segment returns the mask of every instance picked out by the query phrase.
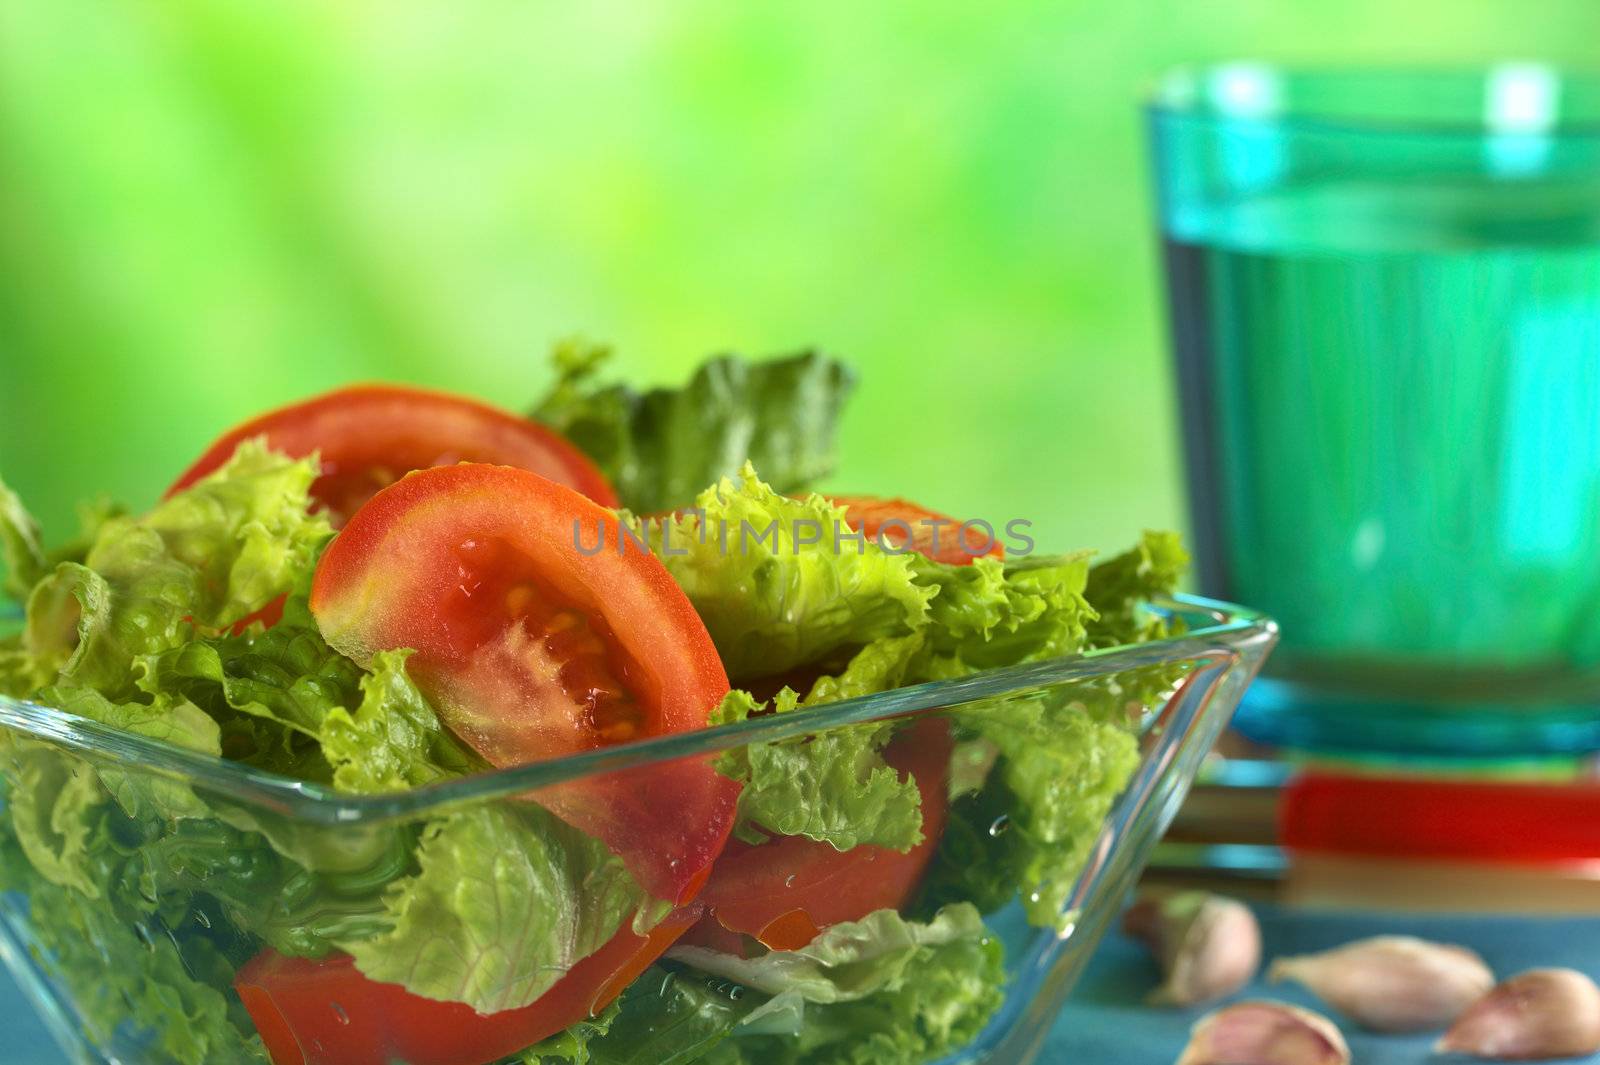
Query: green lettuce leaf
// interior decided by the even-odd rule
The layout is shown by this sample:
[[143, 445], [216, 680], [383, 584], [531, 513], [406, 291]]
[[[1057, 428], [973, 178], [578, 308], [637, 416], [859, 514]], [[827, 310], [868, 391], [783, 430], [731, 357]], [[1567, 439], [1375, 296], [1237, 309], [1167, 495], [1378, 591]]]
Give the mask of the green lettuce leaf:
[[0, 586], [0, 594], [20, 601], [46, 573], [47, 565], [37, 522], [18, 497], [4, 482], [0, 480], [0, 558], [6, 565], [6, 579]]
[[[802, 501], [777, 494], [746, 465], [737, 484], [726, 479], [696, 501], [700, 512], [686, 512], [654, 528], [650, 542], [700, 612], [736, 680], [767, 674], [818, 672], [804, 698], [784, 689], [768, 705], [736, 690], [714, 718], [721, 723], [768, 711], [784, 713], [902, 686], [1075, 653], [1091, 647], [1091, 632], [1147, 639], [1164, 633], [1136, 600], [1169, 590], [1183, 558], [1172, 537], [1150, 535], [1136, 550], [1092, 568], [1087, 553], [952, 565], [847, 542], [837, 551], [831, 535], [843, 513], [817, 496]], [[718, 769], [743, 783], [737, 834], [757, 844], [768, 834], [808, 836], [843, 849], [867, 843], [904, 850], [921, 839], [917, 788], [888, 767], [880, 755], [895, 726], [887, 724], [836, 729], [794, 740], [750, 746], [721, 756]], [[1023, 703], [959, 715], [967, 759], [959, 789], [978, 791], [998, 756], [1014, 751], [1001, 768], [1020, 801], [1057, 804], [1051, 772], [1084, 772], [1083, 821], [1098, 820], [1129, 772], [1129, 716], [1108, 711], [1150, 695], [1147, 683], [1125, 692], [1122, 677], [1085, 685], [1085, 697], [1107, 713], [1088, 724], [1114, 719], [1124, 729], [1080, 729], [1080, 710]], [[1084, 853], [1081, 824], [1063, 826], [1053, 806], [1036, 827], [1038, 850], [1026, 871], [1036, 917], [1067, 890]], [[805, 521], [821, 532], [820, 543], [797, 543], [796, 529]], [[769, 539], [739, 538], [739, 529], [778, 529]], [[1103, 620], [1090, 591], [1108, 612]]]
[[918, 584], [937, 590], [930, 603], [927, 661], [917, 670], [918, 680], [940, 679], [1076, 653], [1084, 649], [1087, 629], [1097, 616], [1084, 594], [1090, 570], [1087, 552], [1067, 555], [1035, 556], [1006, 562], [984, 557], [962, 566], [943, 565], [918, 556], [913, 559]]
[[482, 766], [478, 758], [443, 727], [432, 708], [404, 668], [411, 650], [377, 652], [360, 681], [361, 700], [352, 711], [341, 705], [330, 709], [322, 722], [319, 736], [324, 757], [333, 768], [333, 786], [351, 792], [384, 792], [419, 787], [466, 774]]
[[[806, 946], [790, 951], [771, 951], [749, 959], [694, 946], [674, 946], [666, 956], [672, 960], [775, 998], [787, 995], [812, 1005], [858, 1000], [917, 978], [916, 963], [934, 949], [962, 941], [987, 942], [989, 934], [978, 911], [968, 904], [947, 906], [925, 924], [907, 920], [892, 909], [878, 910], [857, 921], [831, 925]], [[746, 1021], [779, 1012], [770, 1004]]]
[[185, 905], [203, 897], [215, 905], [231, 924], [290, 956], [321, 957], [341, 944], [382, 934], [388, 927], [383, 893], [387, 885], [413, 872], [414, 829], [393, 833], [391, 847], [375, 848], [323, 830], [325, 849], [341, 846], [352, 855], [359, 850], [364, 860], [332, 863], [324, 870], [311, 869], [287, 856], [260, 832], [242, 830], [221, 819], [190, 819], [164, 826], [137, 850], [122, 871], [123, 894]]
[[[1181, 663], [1139, 668], [1046, 691], [987, 701], [956, 714], [959, 764], [966, 766], [959, 781], [952, 775], [956, 797], [938, 853], [923, 890], [925, 910], [955, 900], [971, 900], [984, 910], [998, 909], [1020, 893], [1028, 919], [1039, 926], [1060, 926], [1065, 902], [1096, 838], [1102, 821], [1139, 763], [1137, 728], [1145, 711], [1161, 702], [1191, 666]], [[1084, 646], [1108, 646], [1160, 638], [1171, 633], [1174, 625], [1142, 607], [1148, 599], [1171, 593], [1187, 561], [1175, 536], [1151, 533], [1135, 548], [1076, 574], [1076, 606], [1065, 593], [1073, 582], [1064, 582], [1056, 591], [1057, 613]]]
[[224, 467], [189, 489], [166, 500], [141, 518], [112, 518], [104, 524], [83, 563], [64, 562], [32, 588], [23, 645], [45, 672], [56, 671], [62, 683], [93, 688], [118, 701], [134, 689], [133, 660], [179, 647], [199, 632], [221, 632], [290, 590], [308, 572], [332, 531], [325, 520], [308, 512], [310, 485], [317, 473], [313, 462], [287, 459], [247, 442]]
[[840, 408], [854, 386], [854, 376], [843, 364], [812, 352], [759, 362], [732, 356], [717, 357], [703, 364], [684, 387], [637, 392], [623, 385], [600, 386], [596, 382], [610, 349], [568, 340], [553, 352], [559, 379], [532, 415], [564, 434], [601, 467], [627, 507], [644, 513], [664, 511], [688, 502], [707, 485], [733, 474], [747, 461], [753, 461], [779, 492], [801, 492], [832, 470], [835, 459], [835, 429]]
[[[113, 703], [91, 688], [56, 686], [45, 689], [39, 696], [40, 703], [145, 737], [217, 757], [221, 752], [220, 731], [215, 721], [188, 701], [161, 694], [149, 702]], [[107, 762], [96, 770], [107, 790], [129, 817], [167, 819], [210, 816], [211, 811], [183, 781], [166, 777], [151, 770], [125, 770]]]
[[70, 890], [90, 899], [99, 899], [103, 889], [102, 870], [97, 867], [89, 843], [100, 822], [105, 795], [91, 765], [40, 743], [15, 740], [0, 748], [9, 760], [8, 775], [11, 780], [9, 814], [17, 844], [39, 877], [58, 888]]
[[923, 890], [928, 909], [955, 900], [970, 900], [986, 911], [997, 910], [1019, 895], [1030, 923], [1047, 927], [1061, 926], [1064, 903], [1097, 837], [1102, 821], [1139, 762], [1137, 736], [1124, 724], [1097, 721], [1076, 705], [1042, 705], [1037, 699], [1015, 699], [962, 712], [963, 731], [980, 735], [999, 755], [980, 790], [953, 802], [940, 848]]
[[[730, 1031], [732, 1038], [712, 1061], [780, 1062], [807, 1065], [840, 1062], [880, 1065], [913, 1065], [930, 1060], [971, 1041], [1002, 1001], [1004, 978], [1000, 945], [990, 937], [976, 909], [964, 904], [948, 907], [925, 924], [908, 921], [892, 910], [878, 911], [857, 922], [835, 925], [798, 952], [773, 952], [748, 960], [693, 947], [676, 947], [667, 955], [672, 961], [743, 990], [747, 1012]], [[614, 1033], [627, 1031], [619, 1022]]]
[[[796, 741], [750, 744], [727, 752], [717, 760], [718, 771], [743, 783], [735, 832], [747, 842], [761, 843], [767, 834], [804, 836], [829, 843], [842, 852], [864, 843], [905, 851], [922, 841], [921, 798], [915, 781], [887, 765], [880, 753], [895, 729], [892, 722], [836, 728]], [[922, 647], [921, 634], [877, 640], [857, 653], [842, 674], [819, 678], [804, 701], [786, 687], [773, 700], [772, 711], [782, 713], [898, 686], [913, 655]], [[714, 718], [718, 723], [741, 719], [762, 708], [745, 692], [736, 690], [727, 697]]]
[[305, 611], [302, 592], [287, 603], [283, 619], [270, 630], [196, 640], [159, 655], [138, 659], [139, 688], [152, 695], [171, 693], [193, 701], [221, 723], [224, 749], [235, 760], [354, 792], [397, 791], [463, 775], [480, 766], [478, 760], [445, 729], [404, 668], [409, 651], [383, 652], [364, 670], [328, 646]]
[[162, 904], [129, 889], [120, 869], [139, 856], [146, 838], [108, 802], [93, 803], [75, 784], [71, 803], [88, 832], [80, 841], [95, 891], [65, 890], [41, 873], [31, 848], [21, 841], [21, 828], [30, 818], [17, 818], [17, 807], [46, 803], [56, 782], [14, 776], [0, 781], [0, 801], [8, 801], [14, 817], [0, 819], [0, 891], [18, 891], [27, 901], [33, 952], [43, 968], [70, 990], [76, 1020], [91, 1039], [108, 1046], [117, 1033], [148, 1032], [152, 1052], [181, 1065], [210, 1065], [217, 1062], [266, 1065], [267, 1057], [246, 1015], [219, 988], [230, 986], [238, 959], [228, 952], [241, 936], [220, 914], [206, 916], [203, 902], [197, 898]]
[[0, 638], [0, 695], [18, 699], [27, 698], [49, 681], [53, 673], [39, 670], [35, 657], [24, 648], [20, 633]]
[[581, 1055], [528, 1056], [519, 1060], [540, 1065], [809, 1065], [921, 1065], [970, 1041], [1002, 1002], [1004, 975], [1000, 950], [971, 906], [954, 906], [924, 924], [908, 922], [890, 910], [879, 911], [858, 922], [833, 927], [802, 951], [770, 953], [749, 961], [698, 948], [676, 947], [623, 993], [604, 1033], [587, 1041]]
[[1168, 532], [1146, 532], [1138, 545], [1128, 551], [1095, 565], [1089, 573], [1085, 595], [1095, 609], [1096, 618], [1088, 627], [1089, 646], [1107, 647], [1159, 639], [1171, 634], [1170, 623], [1142, 607], [1148, 600], [1172, 594], [1191, 561], [1177, 534]]
[[371, 979], [404, 985], [413, 993], [440, 1000], [465, 1002], [483, 1014], [518, 1008], [538, 999], [576, 962], [606, 943], [645, 902], [644, 894], [616, 856], [599, 843], [531, 804], [478, 806], [428, 824], [417, 849], [418, 874], [392, 883], [383, 896], [389, 928], [381, 934], [339, 944], [356, 958], [357, 967]]
[[904, 635], [925, 626], [933, 591], [917, 583], [910, 555], [887, 552], [871, 544], [833, 551], [834, 530], [844, 528], [844, 510], [817, 496], [796, 500], [773, 490], [747, 463], [736, 481], [725, 478], [698, 495], [693, 510], [652, 525], [651, 545], [701, 615], [731, 677], [737, 680], [781, 673], [888, 636]]

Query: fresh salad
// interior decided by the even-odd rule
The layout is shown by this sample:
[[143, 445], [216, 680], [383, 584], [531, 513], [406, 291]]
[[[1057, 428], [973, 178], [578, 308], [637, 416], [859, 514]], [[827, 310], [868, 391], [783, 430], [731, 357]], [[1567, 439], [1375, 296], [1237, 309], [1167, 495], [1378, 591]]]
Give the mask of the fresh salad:
[[[854, 374], [824, 355], [710, 360], [682, 387], [641, 392], [604, 381], [606, 350], [574, 342], [557, 346], [557, 384], [526, 416], [441, 392], [357, 386], [265, 414], [221, 436], [143, 515], [93, 504], [77, 539], [49, 549], [17, 496], [0, 485], [7, 596], [26, 610], [18, 631], [0, 640], [0, 692], [165, 743], [355, 795], [401, 792], [487, 771], [1097, 648], [1161, 638], [1170, 625], [1141, 604], [1170, 590], [1187, 560], [1172, 534], [1148, 534], [1123, 555], [1048, 554], [904, 500], [821, 495], [810, 490], [833, 467], [835, 427]], [[1054, 926], [1105, 814], [1137, 764], [1139, 714], [1171, 691], [1180, 671], [1155, 666], [1074, 688], [1070, 698], [1000, 698], [953, 713], [856, 725], [550, 785], [518, 798], [445, 806], [419, 823], [309, 827], [209, 793], [189, 780], [87, 759], [0, 729], [0, 889], [25, 900], [41, 963], [66, 986], [93, 1040], [135, 1039], [148, 1061], [293, 1065], [579, 1065], [920, 1063], [970, 1042], [1002, 1001], [1006, 971], [983, 916], [1016, 903], [1036, 925]]]

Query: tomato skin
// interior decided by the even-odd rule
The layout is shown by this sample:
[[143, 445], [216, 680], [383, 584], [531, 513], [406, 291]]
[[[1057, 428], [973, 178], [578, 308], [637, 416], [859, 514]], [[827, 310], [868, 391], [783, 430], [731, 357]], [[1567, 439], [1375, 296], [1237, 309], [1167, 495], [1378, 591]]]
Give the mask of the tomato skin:
[[263, 414], [227, 431], [165, 493], [169, 497], [225, 464], [242, 441], [264, 435], [272, 447], [299, 459], [318, 451], [324, 470], [311, 491], [337, 526], [377, 490], [410, 470], [469, 461], [519, 466], [576, 489], [602, 505], [615, 507], [619, 500], [602, 474], [574, 445], [548, 427], [474, 400], [437, 391], [390, 385], [358, 385], [337, 390]]
[[[329, 644], [361, 663], [382, 649], [412, 648], [408, 668], [447, 726], [497, 768], [602, 748], [616, 741], [700, 729], [729, 689], [722, 663], [696, 611], [657, 558], [633, 543], [622, 551], [617, 515], [576, 493], [525, 470], [464, 463], [418, 471], [380, 492], [356, 513], [323, 554], [313, 581], [310, 606]], [[739, 787], [699, 756], [539, 788], [532, 797], [559, 817], [608, 844], [652, 896], [681, 904], [692, 898], [731, 831]], [[553, 642], [564, 638], [516, 613], [528, 599], [540, 606], [560, 605], [554, 616], [601, 663], [572, 678], [577, 658], [553, 660]], [[576, 544], [590, 544], [601, 528], [607, 548], [588, 556]], [[631, 716], [614, 723], [599, 716], [618, 704]]]
[[878, 909], [903, 907], [910, 901], [938, 847], [948, 814], [947, 779], [954, 744], [947, 721], [929, 718], [896, 737], [884, 751], [888, 764], [915, 777], [922, 800], [924, 841], [904, 854], [886, 848], [864, 845], [841, 853], [829, 844], [802, 837], [780, 837], [756, 846], [732, 840], [713, 868], [711, 877], [699, 898], [711, 912], [685, 941], [727, 951], [734, 942], [727, 933], [740, 933], [754, 937], [773, 950], [793, 950], [810, 942], [820, 930], [841, 922], [856, 920]]
[[360, 973], [349, 955], [337, 954], [318, 960], [287, 957], [268, 947], [240, 969], [234, 985], [258, 1030], [274, 1065], [386, 1065], [399, 1060], [411, 1065], [482, 1065], [526, 1048], [602, 1010], [701, 916], [698, 904], [675, 911], [643, 938], [626, 926], [594, 954], [578, 962], [544, 995], [527, 1007], [484, 1015], [461, 1003], [443, 1002], [414, 995], [399, 985], [375, 982]]
[[[937, 562], [954, 565], [965, 565], [980, 557], [1004, 558], [1004, 549], [995, 536], [987, 539], [981, 529], [972, 528], [963, 537], [959, 521], [904, 499], [857, 496], [832, 496], [830, 501], [846, 508], [846, 523], [873, 540], [884, 534], [891, 546], [903, 545]], [[912, 536], [908, 544], [900, 526], [885, 527], [888, 522], [903, 522], [910, 528]], [[937, 550], [934, 542], [935, 528], [922, 522], [937, 522]]]

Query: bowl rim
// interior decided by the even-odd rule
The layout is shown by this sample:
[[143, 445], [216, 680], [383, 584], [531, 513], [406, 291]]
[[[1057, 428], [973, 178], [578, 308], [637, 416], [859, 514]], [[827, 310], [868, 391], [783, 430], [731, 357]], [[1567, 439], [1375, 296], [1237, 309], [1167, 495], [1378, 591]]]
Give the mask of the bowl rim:
[[637, 741], [523, 765], [477, 773], [400, 792], [352, 794], [134, 734], [39, 703], [0, 696], [0, 728], [108, 763], [163, 775], [200, 787], [212, 795], [313, 824], [373, 826], [526, 792], [583, 777], [687, 757], [707, 755], [756, 742], [772, 742], [840, 726], [880, 721], [1067, 682], [1086, 680], [1146, 665], [1236, 657], [1248, 647], [1277, 635], [1276, 623], [1256, 610], [1198, 596], [1179, 594], [1149, 602], [1152, 611], [1191, 624], [1182, 634], [1140, 644], [1127, 644], [900, 688], [809, 708], [804, 714], [775, 715]]

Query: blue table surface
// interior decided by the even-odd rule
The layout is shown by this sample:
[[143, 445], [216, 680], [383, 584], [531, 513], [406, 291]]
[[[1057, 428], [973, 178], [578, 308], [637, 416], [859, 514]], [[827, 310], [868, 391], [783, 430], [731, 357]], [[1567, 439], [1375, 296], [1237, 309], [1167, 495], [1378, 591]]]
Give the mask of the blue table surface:
[[[1260, 910], [1266, 957], [1325, 949], [1372, 934], [1401, 933], [1472, 946], [1503, 976], [1532, 967], [1570, 966], [1600, 978], [1600, 917], [1537, 918], [1291, 913], [1271, 908]], [[1155, 969], [1141, 947], [1115, 933], [1103, 943], [1083, 984], [1063, 1011], [1041, 1060], [1042, 1065], [1171, 1064], [1184, 1044], [1189, 1027], [1202, 1011], [1157, 1010], [1140, 1004], [1155, 980]], [[9, 977], [0, 971], [0, 1065], [66, 1065], [66, 1058], [57, 1050]], [[1429, 1061], [1433, 1036], [1403, 1037], [1365, 1035], [1345, 1029], [1358, 1065], [1419, 1065]], [[1238, 997], [1273, 997], [1313, 1007], [1315, 1002], [1298, 988], [1256, 985]], [[1597, 1065], [1600, 1057], [1582, 1060]]]

